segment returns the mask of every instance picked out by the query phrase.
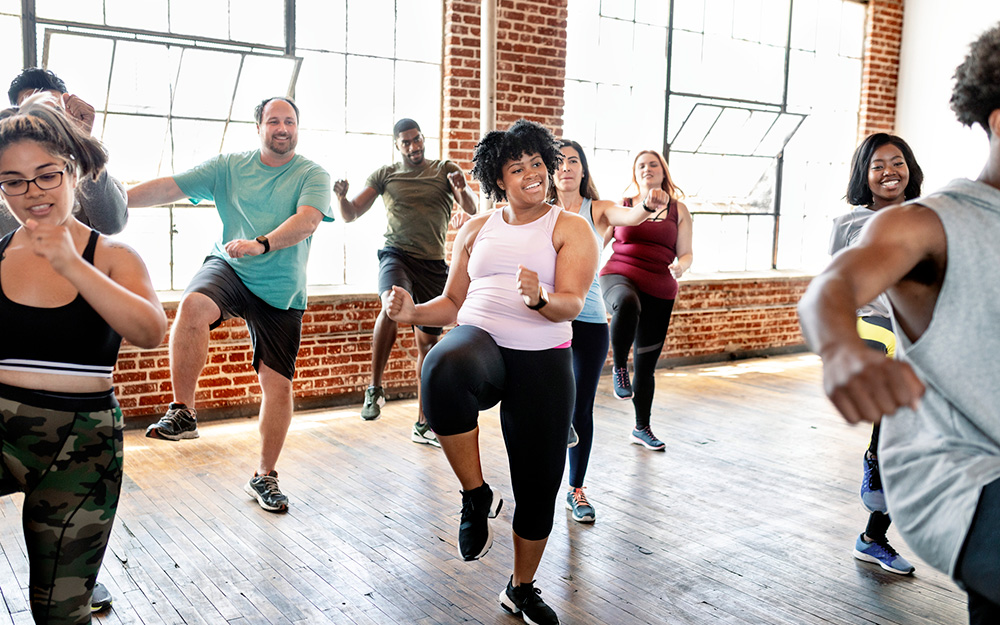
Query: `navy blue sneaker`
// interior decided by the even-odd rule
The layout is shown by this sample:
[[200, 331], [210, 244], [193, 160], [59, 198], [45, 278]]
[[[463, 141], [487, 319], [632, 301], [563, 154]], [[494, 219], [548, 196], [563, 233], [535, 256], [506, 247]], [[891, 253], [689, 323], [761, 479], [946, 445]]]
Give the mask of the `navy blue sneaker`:
[[613, 374], [614, 394], [617, 399], [626, 400], [633, 398], [633, 392], [628, 372], [628, 367], [613, 367]]
[[877, 458], [870, 458], [867, 452], [863, 455], [863, 479], [860, 492], [862, 503], [865, 509], [870, 513], [879, 512], [884, 514], [888, 513], [884, 492], [881, 482]]
[[853, 553], [856, 559], [880, 565], [885, 570], [896, 574], [905, 575], [912, 574], [916, 569], [890, 546], [885, 538], [869, 542], [865, 541], [863, 535], [858, 536]]

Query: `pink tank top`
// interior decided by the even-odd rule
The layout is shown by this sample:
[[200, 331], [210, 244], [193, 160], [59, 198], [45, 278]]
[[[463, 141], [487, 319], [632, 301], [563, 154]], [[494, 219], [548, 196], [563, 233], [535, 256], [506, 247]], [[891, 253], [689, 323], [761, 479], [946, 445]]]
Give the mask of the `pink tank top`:
[[504, 221], [502, 209], [494, 211], [480, 230], [474, 242], [468, 263], [470, 282], [467, 296], [458, 314], [457, 320], [459, 324], [476, 326], [488, 332], [498, 346], [525, 351], [538, 351], [559, 347], [572, 339], [571, 322], [551, 322], [538, 311], [529, 310], [516, 290], [515, 275], [519, 264], [538, 273], [540, 282], [548, 292], [554, 291], [556, 252], [552, 244], [553, 231], [562, 208], [552, 207], [545, 215], [528, 224], [513, 226]]
[[599, 275], [618, 274], [630, 278], [640, 291], [658, 298], [671, 300], [676, 299], [678, 292], [678, 284], [667, 267], [675, 260], [679, 216], [676, 200], [672, 199], [666, 212], [660, 220], [654, 221], [650, 219], [637, 226], [614, 227], [613, 253]]

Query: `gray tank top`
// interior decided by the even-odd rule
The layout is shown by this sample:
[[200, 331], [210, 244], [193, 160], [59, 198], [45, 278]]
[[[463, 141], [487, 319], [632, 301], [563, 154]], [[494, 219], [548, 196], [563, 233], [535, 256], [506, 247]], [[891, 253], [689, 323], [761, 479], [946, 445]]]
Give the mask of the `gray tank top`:
[[953, 181], [938, 192], [915, 201], [933, 210], [941, 220], [947, 239], [947, 268], [929, 327], [916, 342], [911, 343], [895, 324], [901, 359], [911, 364], [928, 389], [915, 412], [906, 407], [882, 422], [879, 455], [883, 481], [892, 518], [909, 546], [929, 564], [954, 576], [956, 562], [975, 513], [981, 488], [1000, 477], [1000, 376], [997, 363], [1000, 346], [1000, 278], [996, 275], [1000, 264], [1000, 190], [978, 182], [962, 179]]

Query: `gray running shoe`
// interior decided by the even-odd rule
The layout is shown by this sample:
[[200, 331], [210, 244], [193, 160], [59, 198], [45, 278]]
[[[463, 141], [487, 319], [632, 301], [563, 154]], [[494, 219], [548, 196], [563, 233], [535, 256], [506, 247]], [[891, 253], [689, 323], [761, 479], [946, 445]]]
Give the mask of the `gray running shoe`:
[[92, 613], [96, 613], [110, 608], [114, 599], [111, 594], [104, 585], [99, 582], [96, 582], [92, 592], [91, 607]]
[[380, 408], [385, 405], [385, 398], [382, 386], [369, 386], [365, 392], [364, 402], [361, 411], [361, 419], [368, 421], [377, 420], [380, 416]]
[[277, 472], [273, 470], [265, 475], [259, 475], [255, 473], [254, 477], [248, 481], [244, 488], [245, 492], [257, 500], [262, 509], [273, 512], [285, 512], [288, 508], [288, 498], [280, 490], [278, 485]]
[[193, 408], [189, 408], [185, 404], [171, 402], [165, 415], [156, 423], [149, 426], [146, 431], [146, 437], [163, 439], [174, 441], [184, 439], [194, 439], [200, 436], [197, 430], [197, 411]]

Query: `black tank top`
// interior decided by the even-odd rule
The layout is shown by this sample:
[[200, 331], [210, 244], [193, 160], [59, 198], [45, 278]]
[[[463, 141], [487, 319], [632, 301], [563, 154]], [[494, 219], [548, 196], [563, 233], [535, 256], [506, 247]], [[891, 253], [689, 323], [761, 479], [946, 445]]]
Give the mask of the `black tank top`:
[[[80, 294], [68, 305], [52, 308], [41, 308], [24, 305], [11, 301], [4, 293], [0, 283], [0, 326], [3, 330], [3, 337], [0, 341], [0, 369], [9, 370], [92, 377], [111, 377], [122, 338], [93, 309]], [[99, 235], [97, 231], [92, 231], [82, 257], [92, 265]], [[0, 262], [14, 234], [10, 233], [0, 241]]]

